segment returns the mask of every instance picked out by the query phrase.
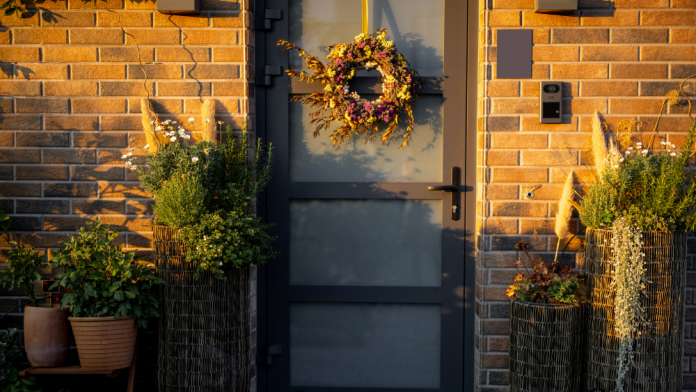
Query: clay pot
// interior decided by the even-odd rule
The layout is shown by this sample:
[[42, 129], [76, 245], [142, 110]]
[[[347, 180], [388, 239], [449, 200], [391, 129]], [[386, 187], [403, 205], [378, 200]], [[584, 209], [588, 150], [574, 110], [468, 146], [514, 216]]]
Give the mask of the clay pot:
[[28, 304], [24, 310], [24, 342], [29, 364], [33, 367], [54, 367], [63, 365], [65, 363], [69, 347], [68, 309], [60, 310], [60, 305], [56, 304], [51, 307], [35, 307]]
[[94, 317], [69, 317], [75, 339], [81, 366], [86, 370], [105, 370], [120, 369], [130, 367], [134, 353], [138, 329], [134, 318]]

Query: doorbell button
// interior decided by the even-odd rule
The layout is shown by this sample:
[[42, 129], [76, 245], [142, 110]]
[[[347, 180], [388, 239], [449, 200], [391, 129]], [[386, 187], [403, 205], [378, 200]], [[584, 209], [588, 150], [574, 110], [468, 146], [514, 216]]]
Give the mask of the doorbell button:
[[560, 124], [562, 119], [562, 82], [556, 81], [547, 81], [545, 82], [540, 82], [540, 113], [539, 122], [545, 124]]

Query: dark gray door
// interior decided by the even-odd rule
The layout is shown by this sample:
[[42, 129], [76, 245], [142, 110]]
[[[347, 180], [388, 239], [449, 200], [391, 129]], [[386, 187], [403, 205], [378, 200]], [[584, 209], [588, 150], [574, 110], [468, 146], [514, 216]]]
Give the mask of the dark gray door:
[[[416, 128], [409, 147], [399, 151], [400, 140], [384, 146], [378, 141], [365, 145], [359, 136], [335, 150], [327, 132], [313, 139], [313, 129], [307, 125], [311, 108], [290, 101], [291, 96], [310, 93], [322, 87], [293, 82], [286, 75], [272, 77], [271, 85], [256, 90], [258, 132], [274, 145], [276, 156], [273, 179], [264, 201], [266, 218], [277, 225], [274, 231], [280, 256], [259, 271], [259, 352], [258, 385], [261, 392], [360, 391], [463, 391], [472, 386], [473, 319], [471, 274], [465, 271], [473, 268], [466, 222], [472, 222], [466, 207], [473, 202], [471, 166], [467, 172], [467, 161], [474, 162], [467, 149], [467, 2], [450, 0], [368, 0], [369, 31], [386, 27], [400, 52], [406, 56], [425, 81], [415, 105]], [[279, 39], [288, 39], [320, 58], [326, 57], [323, 48], [333, 43], [350, 41], [362, 31], [363, 0], [268, 0], [256, 2], [257, 26], [266, 23], [264, 16], [282, 16], [271, 21], [271, 30], [257, 31], [256, 71], [262, 73], [266, 65], [297, 68], [302, 66], [300, 59], [275, 45]], [[352, 89], [368, 99], [381, 91], [375, 74], [359, 73]], [[454, 185], [455, 192], [433, 189]]]

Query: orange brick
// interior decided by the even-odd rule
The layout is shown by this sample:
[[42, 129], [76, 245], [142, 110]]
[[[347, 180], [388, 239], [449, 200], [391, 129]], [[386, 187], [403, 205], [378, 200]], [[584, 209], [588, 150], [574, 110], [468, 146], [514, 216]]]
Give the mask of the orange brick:
[[68, 79], [68, 66], [61, 64], [25, 64], [21, 63], [13, 65], [14, 71], [14, 75], [16, 79]]
[[[183, 105], [181, 99], [150, 99], [150, 102], [153, 108], [156, 113], [179, 114], [183, 113]], [[129, 99], [129, 113], [141, 113], [141, 99]], [[195, 113], [200, 114], [201, 112], [200, 107]], [[194, 101], [200, 101], [199, 99]]]
[[[549, 200], [558, 201], [560, 198], [563, 190], [563, 186], [559, 185], [543, 184], [545, 185], [537, 186], [534, 190], [534, 200]], [[523, 196], [525, 191], [531, 190], [532, 186], [526, 186], [522, 188]], [[562, 170], [567, 171], [567, 168]]]
[[179, 65], [169, 65], [157, 64], [155, 65], [143, 65], [141, 70], [141, 65], [128, 65], [128, 79], [182, 79], [182, 67]]
[[579, 12], [574, 12], [573, 14], [567, 15], [539, 14], [532, 11], [523, 11], [522, 16], [523, 26], [538, 26], [542, 27], [553, 26], [578, 26], [580, 21]]
[[581, 82], [580, 90], [582, 96], [597, 96], [601, 97], [608, 96], [637, 96], [637, 82], [619, 82], [597, 81], [590, 81], [588, 82]]
[[240, 47], [216, 47], [212, 49], [214, 62], [244, 62], [244, 48]]
[[668, 11], [642, 11], [642, 25], [647, 26], [696, 26], [696, 11], [678, 10], [670, 10]]
[[520, 99], [494, 99], [492, 102], [492, 114], [507, 114], [511, 113], [520, 114], [527, 114], [538, 113], [539, 109], [539, 103], [537, 99], [530, 99], [522, 98]]
[[609, 114], [658, 114], [662, 105], [662, 100], [654, 99], [610, 99], [609, 107], [610, 107]]
[[[191, 48], [178, 48], [164, 47], [162, 48], [157, 48], [156, 55], [158, 62], [175, 62], [179, 63], [184, 62], [210, 62], [210, 48], [201, 48], [197, 47]], [[212, 50], [217, 51], [222, 48], [215, 48]]]
[[676, 47], [666, 46], [645, 46], [641, 48], [641, 61], [692, 61], [696, 56], [696, 46], [680, 46]]
[[207, 10], [238, 10], [242, 7], [240, 7], [241, 0], [201, 0], [201, 8]]
[[11, 42], [11, 38], [10, 31], [8, 30], [3, 30], [5, 31], [0, 31], [0, 44], [10, 44]]
[[669, 31], [668, 29], [651, 29], [640, 27], [642, 28], [630, 29], [612, 29], [611, 36], [611, 43], [668, 43]]
[[592, 114], [595, 112], [606, 113], [607, 109], [607, 99], [572, 99], [570, 100], [564, 100], [563, 105], [563, 114]]
[[[214, 95], [217, 96], [247, 96], [245, 95], [253, 96], [253, 87], [249, 90], [246, 82], [213, 82], [214, 90]], [[247, 90], [249, 92], [247, 95]]]
[[521, 165], [526, 166], [574, 166], [578, 164], [578, 151], [560, 150], [523, 150], [521, 153]]
[[39, 13], [28, 13], [28, 17], [17, 17], [15, 14], [5, 15], [3, 11], [0, 15], [0, 26], [7, 27], [24, 27], [39, 26]]
[[[614, 132], [616, 131], [620, 122], [626, 120], [634, 120], [638, 119], [634, 116], [607, 116], [603, 115], [602, 118], [603, 123], [609, 131]], [[592, 116], [584, 116], [579, 119], [580, 128], [580, 132], [587, 133], [592, 132], [593, 128], [593, 120]]]
[[[5, 116], [2, 123], [0, 123], [0, 130], [11, 130], [36, 131], [41, 129], [41, 121], [39, 116], [27, 115], [16, 115], [12, 116]], [[67, 135], [61, 134], [54, 134], [42, 133], [39, 135], [33, 132], [27, 133], [16, 133], [16, 146], [31, 146], [33, 147], [40, 146], [45, 142], [55, 143], [58, 147], [60, 143], [67, 142]]]
[[70, 40], [71, 44], [124, 44], [124, 33], [119, 29], [105, 29], [101, 28], [97, 30], [89, 29], [74, 29], [70, 31]]
[[671, 3], [671, 7], [674, 8], [688, 8], [692, 9], [696, 8], [696, 0], [672, 0]]
[[665, 8], [669, 7], [669, 0], [614, 0], [614, 7], [617, 8]]
[[134, 215], [144, 215], [147, 213], [152, 213], [154, 204], [153, 201], [147, 200], [127, 200], [127, 209], [126, 213]]
[[184, 15], [178, 15], [164, 14], [157, 12], [154, 15], [154, 26], [157, 27], [208, 27], [208, 18], [203, 18], [199, 15], [190, 16]]
[[154, 83], [149, 82], [145, 85], [141, 82], [136, 82], [115, 81], [111, 82], [101, 82], [100, 96], [148, 96], [148, 90], [151, 97], [154, 91]]
[[238, 45], [238, 31], [232, 30], [201, 30], [183, 29], [183, 43], [187, 45], [206, 45], [210, 44], [233, 45]]
[[[597, 177], [594, 170], [583, 168], [574, 168], [575, 173], [576, 175], [577, 183], [591, 183], [596, 181]], [[567, 179], [569, 172], [569, 168], [550, 168], [550, 183], [564, 183]]]
[[[105, 48], [100, 48], [100, 62], [138, 62], [138, 52], [136, 48], [132, 47], [109, 47]], [[144, 48], [140, 47], [140, 59], [144, 62], [154, 62], [154, 48]]]
[[123, 0], [96, 0], [92, 1], [76, 0], [67, 0], [69, 5], [69, 9], [123, 9]]
[[126, 113], [126, 100], [122, 99], [73, 99], [72, 102], [73, 113]]
[[[487, 92], [489, 97], [519, 97], [519, 82], [495, 81], [490, 81], [487, 85]], [[485, 86], [481, 85], [479, 86], [482, 88]]]
[[660, 79], [667, 78], [667, 64], [611, 64], [610, 78], [615, 79]]
[[160, 96], [211, 96], [211, 82], [158, 82], [157, 95]]
[[671, 29], [671, 43], [696, 43], [696, 29]]
[[501, 151], [497, 150], [489, 150], [486, 155], [486, 165], [495, 166], [519, 166], [519, 152], [506, 150]]
[[485, 198], [488, 200], [497, 200], [514, 199], [518, 199], [519, 189], [517, 185], [494, 185], [487, 185], [485, 188]]
[[68, 116], [45, 116], [45, 126], [47, 130], [99, 130], [99, 116], [82, 116], [70, 115]]
[[0, 62], [36, 62], [40, 61], [39, 52], [39, 48], [28, 47], [26, 48], [21, 48], [3, 47], [0, 51]]
[[44, 16], [42, 23], [42, 27], [50, 26], [61, 27], [95, 27], [95, 15], [91, 12], [51, 12], [51, 16]]
[[[660, 120], [658, 127], [658, 132], [686, 132], [690, 129], [692, 124], [691, 119], [687, 116], [663, 116]], [[646, 117], [645, 115], [638, 118], [642, 123], [641, 129], [651, 131], [655, 128], [655, 124], [657, 120], [657, 116]], [[686, 138], [686, 134], [677, 136], [675, 135], [670, 135], [670, 140], [678, 146], [684, 145], [683, 139], [676, 142], [677, 138], [682, 139]], [[655, 111], [654, 114], [659, 113]]]
[[529, 9], [534, 8], [534, 0], [493, 0], [493, 9]]
[[156, 2], [145, 1], [139, 0], [125, 0], [125, 8], [129, 10], [156, 10], [157, 6]]
[[491, 182], [500, 183], [544, 183], [548, 182], [548, 169], [544, 168], [530, 168], [527, 167], [523, 168], [491, 168]]
[[136, 42], [140, 45], [155, 44], [161, 44], [180, 45], [180, 33], [178, 29], [131, 29], [127, 32], [133, 35], [135, 39], [129, 35], [126, 36], [126, 43], [133, 46]]
[[44, 95], [49, 96], [97, 96], [97, 82], [44, 82]]
[[68, 35], [67, 30], [49, 29], [18, 29], [14, 31], [14, 44], [67, 44], [67, 37]]
[[491, 144], [490, 148], [499, 149], [542, 149], [547, 148], [547, 135], [543, 134], [530, 134], [528, 133], [524, 134], [516, 133], [512, 134], [508, 133], [496, 133], [491, 135], [490, 134]]
[[68, 180], [69, 177], [68, 168], [60, 166], [16, 166], [16, 180]]
[[[99, 196], [111, 198], [118, 197], [134, 198], [151, 197], [151, 196], [148, 192], [144, 190], [140, 184], [126, 184], [102, 182], [99, 182]], [[138, 229], [142, 231], [142, 228]]]
[[[555, 220], [545, 219], [524, 219], [520, 221], [520, 234], [555, 234]], [[575, 226], [571, 226], [571, 232], [574, 227]]]
[[491, 203], [491, 211], [493, 216], [510, 217], [543, 217], [547, 216], [548, 208], [547, 203], [531, 202], [524, 201], [526, 202], [495, 202]]
[[582, 11], [582, 21], [581, 19], [582, 26], [639, 26], [639, 11]]
[[89, 47], [47, 47], [43, 49], [43, 61], [48, 62], [97, 62], [97, 49]]
[[[521, 118], [521, 129], [525, 132], [541, 132], [545, 133], [558, 132], [573, 132], [577, 130], [577, 117], [562, 117], [562, 124], [541, 124], [538, 117], [525, 116]], [[545, 144], [541, 147], [536, 148], [546, 148]]]
[[235, 14], [230, 14], [222, 15], [211, 18], [212, 26], [214, 27], [243, 28], [243, 17], [241, 13], [237, 13]]
[[190, 64], [185, 66], [185, 70], [184, 74], [186, 79], [238, 79], [240, 76], [238, 65], [224, 64]]
[[97, 26], [102, 27], [119, 27], [118, 19], [120, 15], [120, 22], [123, 27], [152, 27], [152, 12], [122, 12], [120, 13], [100, 12], [97, 15]]
[[609, 29], [552, 29], [552, 43], [557, 44], [574, 44], [589, 43], [594, 44], [609, 43]]
[[84, 132], [73, 132], [73, 146], [76, 147], [103, 148], [126, 148], [128, 145], [128, 135], [124, 133], [106, 133]]
[[74, 79], [121, 79], [125, 78], [125, 67], [122, 65], [91, 65], [77, 64], [72, 66], [72, 75]]
[[582, 47], [581, 56], [581, 61], [638, 61], [638, 47], [632, 46], [612, 46], [608, 48], [606, 47], [590, 46]]
[[537, 62], [558, 61], [578, 61], [579, 48], [576, 46], [533, 46], [533, 61]]
[[550, 135], [550, 144], [551, 148], [558, 149], [582, 149], [591, 148], [592, 146], [591, 134], [585, 133], [556, 133]]
[[0, 81], [0, 94], [3, 96], [39, 96], [41, 93], [41, 82], [17, 81]]
[[608, 77], [608, 64], [554, 64], [552, 67], [552, 78], [557, 79], [604, 79]]
[[[221, 113], [240, 114], [240, 104], [238, 99], [218, 99], [220, 98], [212, 100], [215, 104], [215, 113]], [[201, 114], [202, 104], [202, 101], [199, 99], [185, 99], [184, 101], [185, 113]]]
[[70, 113], [69, 99], [44, 99], [28, 98], [26, 99], [16, 99], [15, 104], [17, 113]]
[[135, 116], [101, 116], [101, 129], [106, 131], [117, 130], [138, 130], [142, 128], [142, 116], [137, 115]]

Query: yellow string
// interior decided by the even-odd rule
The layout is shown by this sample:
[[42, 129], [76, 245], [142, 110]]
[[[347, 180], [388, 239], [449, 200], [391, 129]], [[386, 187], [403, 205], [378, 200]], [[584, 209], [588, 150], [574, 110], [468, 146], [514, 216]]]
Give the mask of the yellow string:
[[368, 34], [368, 0], [363, 0], [362, 3], [362, 32], [366, 34]]

